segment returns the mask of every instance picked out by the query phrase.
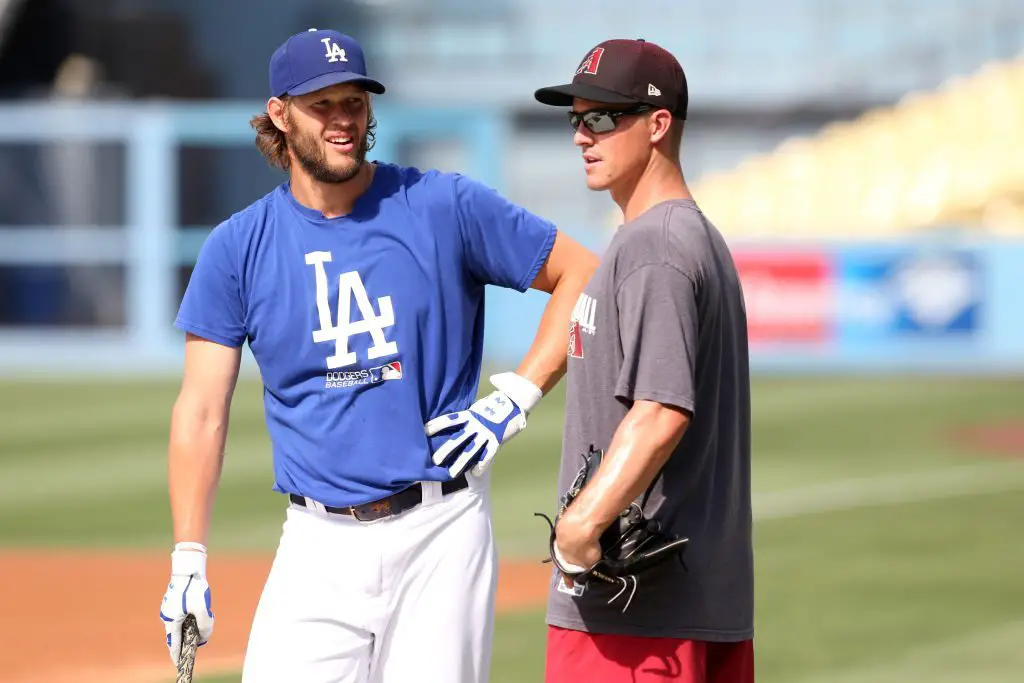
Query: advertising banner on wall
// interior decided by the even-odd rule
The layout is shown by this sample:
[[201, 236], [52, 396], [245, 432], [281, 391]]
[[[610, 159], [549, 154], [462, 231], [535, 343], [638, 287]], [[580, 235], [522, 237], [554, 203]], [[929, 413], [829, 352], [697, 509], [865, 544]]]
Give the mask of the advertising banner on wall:
[[828, 253], [815, 251], [737, 250], [734, 256], [743, 287], [747, 313], [749, 337], [752, 347], [792, 343], [809, 344], [825, 344], [834, 338], [837, 289], [834, 259]]
[[947, 249], [849, 249], [838, 253], [838, 315], [839, 335], [847, 344], [908, 340], [966, 340], [979, 333], [984, 312], [985, 276], [980, 258], [970, 251]]
[[1024, 304], [1013, 305], [1024, 297], [1024, 250], [1017, 244], [1000, 251], [987, 246], [895, 241], [881, 244], [849, 243], [809, 243], [800, 245], [746, 244], [731, 248], [745, 292], [752, 365], [756, 368], [796, 370], [927, 368], [933, 370], [1008, 367], [1024, 354], [1024, 339], [1011, 337], [1020, 327], [1013, 320], [1024, 321]]

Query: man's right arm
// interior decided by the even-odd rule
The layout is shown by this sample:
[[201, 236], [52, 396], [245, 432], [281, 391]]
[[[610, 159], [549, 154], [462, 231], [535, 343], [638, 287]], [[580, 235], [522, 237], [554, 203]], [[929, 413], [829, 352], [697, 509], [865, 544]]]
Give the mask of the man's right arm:
[[176, 666], [182, 642], [181, 627], [186, 614], [195, 614], [201, 644], [207, 642], [213, 631], [214, 617], [211, 607], [211, 592], [206, 576], [206, 546], [213, 505], [220, 478], [232, 399], [240, 366], [241, 350], [247, 335], [243, 304], [243, 290], [239, 276], [239, 229], [229, 221], [215, 228], [203, 244], [184, 295], [174, 326], [186, 333], [184, 373], [180, 390], [172, 410], [168, 451], [168, 483], [175, 545], [171, 557], [171, 578], [161, 604], [160, 615], [171, 660]]
[[188, 542], [206, 545], [213, 504], [221, 473], [232, 398], [240, 366], [241, 348], [225, 346], [188, 333], [185, 344], [185, 364], [182, 385], [172, 411], [168, 455], [168, 482], [175, 543]]

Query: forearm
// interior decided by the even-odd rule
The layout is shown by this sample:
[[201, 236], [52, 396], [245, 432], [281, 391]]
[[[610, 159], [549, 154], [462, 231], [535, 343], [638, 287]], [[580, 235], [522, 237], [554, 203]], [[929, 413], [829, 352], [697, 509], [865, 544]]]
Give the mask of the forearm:
[[567, 274], [562, 277], [554, 288], [542, 315], [533, 343], [517, 368], [516, 373], [529, 380], [545, 393], [555, 386], [565, 374], [567, 356], [566, 351], [568, 326], [573, 309], [580, 294], [586, 286], [591, 270], [575, 274]]
[[588, 536], [596, 538], [615, 520], [624, 509], [648, 488], [676, 447], [688, 423], [687, 415], [677, 409], [651, 402], [637, 402], [619, 425], [596, 473], [565, 514], [566, 521], [585, 530]]
[[175, 542], [190, 541], [206, 544], [213, 505], [221, 474], [228, 419], [227, 409], [212, 410], [179, 403], [175, 407], [172, 417], [168, 459], [168, 481]]

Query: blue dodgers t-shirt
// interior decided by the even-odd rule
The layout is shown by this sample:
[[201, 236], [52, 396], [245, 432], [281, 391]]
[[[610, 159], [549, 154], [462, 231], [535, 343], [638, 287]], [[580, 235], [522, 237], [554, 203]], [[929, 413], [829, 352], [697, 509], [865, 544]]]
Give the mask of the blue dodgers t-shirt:
[[174, 324], [181, 330], [235, 348], [248, 341], [261, 372], [268, 429], [272, 442], [276, 491], [308, 496], [330, 506], [349, 506], [381, 498], [416, 481], [448, 479], [447, 469], [433, 466], [424, 424], [436, 416], [467, 408], [476, 397], [482, 359], [485, 284], [526, 291], [538, 273], [555, 243], [556, 227], [503, 198], [493, 190], [462, 175], [377, 163], [373, 182], [348, 215], [331, 219], [297, 202], [286, 183], [216, 227], [204, 243]]

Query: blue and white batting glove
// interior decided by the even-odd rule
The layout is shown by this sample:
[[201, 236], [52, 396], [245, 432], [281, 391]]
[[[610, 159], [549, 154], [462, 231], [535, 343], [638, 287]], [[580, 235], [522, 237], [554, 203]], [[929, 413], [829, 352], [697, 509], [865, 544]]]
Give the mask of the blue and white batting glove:
[[206, 644], [214, 629], [214, 615], [211, 609], [211, 597], [210, 588], [206, 579], [206, 547], [198, 543], [184, 542], [176, 544], [172, 557], [171, 579], [161, 605], [160, 616], [166, 630], [166, 642], [172, 662], [177, 668], [181, 645], [181, 630], [185, 615], [189, 613], [195, 615], [199, 634], [199, 646]]
[[508, 441], [525, 428], [528, 414], [534, 409], [543, 396], [542, 391], [528, 380], [512, 372], [507, 372], [491, 376], [490, 381], [497, 390], [475, 402], [469, 409], [437, 417], [426, 424], [426, 432], [429, 437], [453, 429], [452, 435], [433, 454], [433, 461], [436, 466], [448, 466], [451, 477], [456, 478], [472, 465], [472, 474], [478, 477], [483, 475], [496, 453], [500, 445]]

